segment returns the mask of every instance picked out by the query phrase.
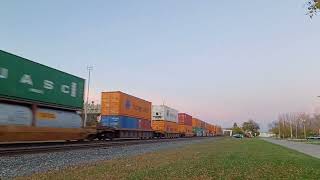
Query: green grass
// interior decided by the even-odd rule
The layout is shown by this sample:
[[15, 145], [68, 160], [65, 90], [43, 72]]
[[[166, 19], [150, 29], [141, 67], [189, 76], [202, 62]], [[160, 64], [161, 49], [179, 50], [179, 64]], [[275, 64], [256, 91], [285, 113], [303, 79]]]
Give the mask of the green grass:
[[174, 149], [161, 152], [150, 153], [128, 158], [102, 162], [97, 164], [71, 168], [61, 171], [54, 171], [42, 174], [37, 174], [27, 178], [30, 179], [319, 179], [320, 175], [320, 160], [264, 141], [259, 139], [243, 139], [243, 140], [227, 138], [221, 139], [213, 139], [205, 143], [187, 146], [183, 148]]

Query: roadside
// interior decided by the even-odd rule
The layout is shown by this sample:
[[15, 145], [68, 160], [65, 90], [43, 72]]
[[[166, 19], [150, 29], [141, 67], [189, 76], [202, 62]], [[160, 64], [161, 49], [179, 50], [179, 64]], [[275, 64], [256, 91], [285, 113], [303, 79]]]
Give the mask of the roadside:
[[30, 177], [22, 177], [18, 179], [50, 179], [54, 180], [59, 179], [93, 179], [97, 180], [102, 179], [318, 179], [320, 176], [320, 160], [306, 155], [256, 138], [250, 139], [242, 139], [224, 138], [214, 139], [208, 140], [173, 149], [164, 149], [149, 153], [123, 158], [119, 158], [88, 165], [79, 166], [56, 171], [52, 171], [45, 173], [35, 174]]
[[266, 141], [270, 142], [274, 144], [280, 145], [287, 148], [292, 149], [297, 151], [320, 159], [320, 146], [318, 145], [310, 144], [303, 142], [297, 142], [284, 140], [280, 140], [272, 138], [260, 138]]

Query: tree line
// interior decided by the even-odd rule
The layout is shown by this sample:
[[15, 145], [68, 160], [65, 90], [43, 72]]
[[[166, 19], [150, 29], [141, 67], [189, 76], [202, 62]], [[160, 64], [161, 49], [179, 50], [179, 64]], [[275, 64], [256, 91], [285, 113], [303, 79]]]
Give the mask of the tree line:
[[313, 114], [313, 115], [305, 113], [284, 113], [279, 115], [278, 120], [274, 121], [273, 123], [269, 125], [270, 129], [270, 132], [275, 133], [277, 137], [282, 138], [305, 138], [309, 136], [314, 136], [319, 135], [320, 127], [320, 114]]
[[242, 134], [247, 136], [251, 136], [256, 137], [254, 136], [259, 136], [260, 132], [259, 133], [260, 128], [259, 124], [252, 120], [250, 120], [248, 121], [243, 123], [241, 127], [236, 124], [238, 123], [234, 123], [233, 128], [232, 127], [233, 134]]

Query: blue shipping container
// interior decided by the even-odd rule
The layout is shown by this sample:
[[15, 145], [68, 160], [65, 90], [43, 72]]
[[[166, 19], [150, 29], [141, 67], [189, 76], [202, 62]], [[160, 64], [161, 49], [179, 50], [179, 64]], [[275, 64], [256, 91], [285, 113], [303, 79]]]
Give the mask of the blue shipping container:
[[129, 117], [125, 116], [102, 116], [101, 118], [101, 122], [100, 122], [102, 126], [119, 129], [139, 129], [139, 120], [136, 118]]

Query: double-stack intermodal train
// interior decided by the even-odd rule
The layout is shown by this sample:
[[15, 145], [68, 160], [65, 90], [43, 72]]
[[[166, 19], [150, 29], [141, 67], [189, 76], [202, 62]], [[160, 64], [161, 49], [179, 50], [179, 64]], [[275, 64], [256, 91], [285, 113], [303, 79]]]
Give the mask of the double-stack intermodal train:
[[150, 102], [124, 93], [119, 91], [113, 92], [101, 92], [101, 114], [100, 122], [94, 127], [86, 127], [84, 122], [80, 115], [83, 111], [84, 103], [84, 90], [85, 80], [75, 76], [0, 50], [0, 142], [50, 141], [55, 140], [89, 140], [96, 139], [103, 140], [117, 138], [168, 138], [202, 136], [213, 136], [221, 134], [221, 127], [204, 122], [185, 113], [178, 113], [178, 111], [164, 105], [154, 105]]

